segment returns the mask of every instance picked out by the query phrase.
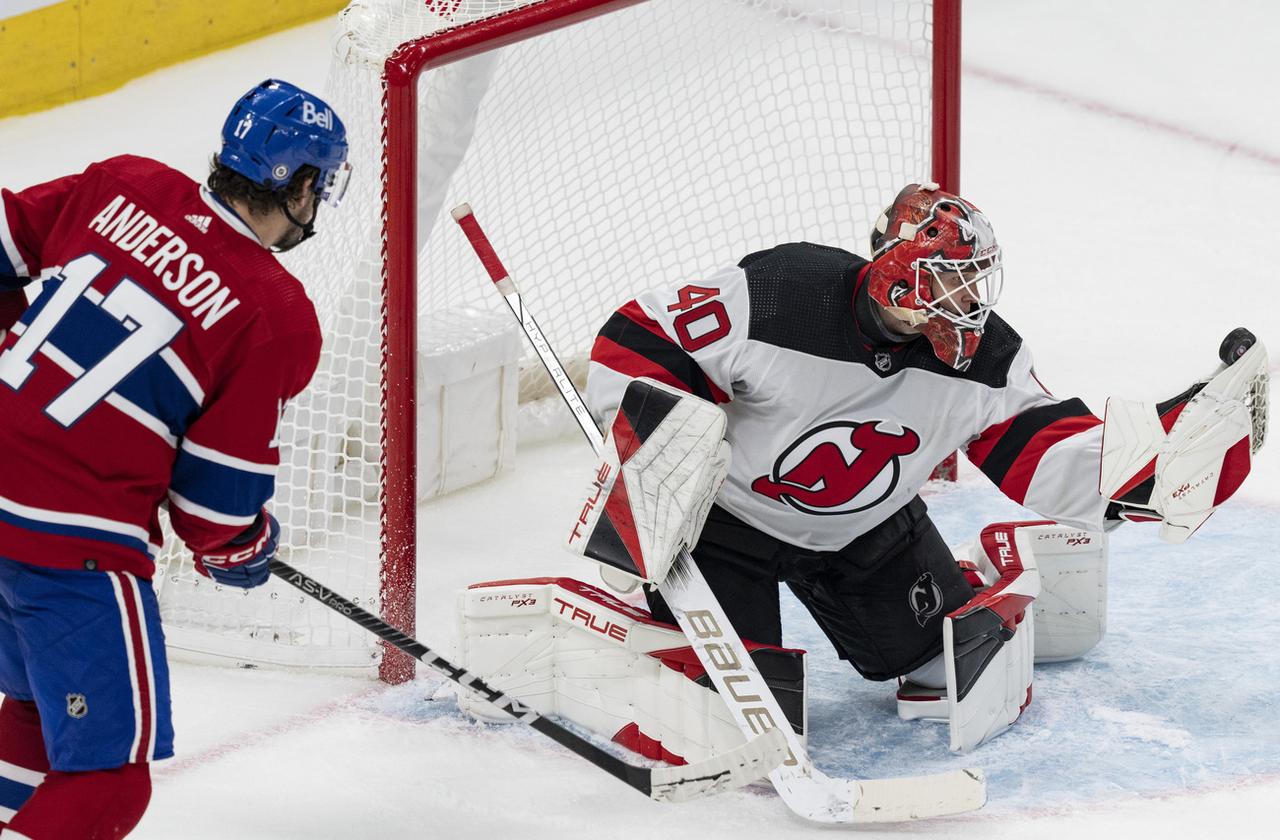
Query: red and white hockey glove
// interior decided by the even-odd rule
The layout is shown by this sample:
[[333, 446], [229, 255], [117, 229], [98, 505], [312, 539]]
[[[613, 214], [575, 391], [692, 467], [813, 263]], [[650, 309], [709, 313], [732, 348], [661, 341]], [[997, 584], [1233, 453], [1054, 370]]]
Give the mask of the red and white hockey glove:
[[194, 552], [195, 568], [199, 573], [224, 585], [247, 589], [262, 585], [270, 576], [269, 562], [275, 557], [279, 543], [280, 529], [278, 521], [264, 508], [250, 527], [221, 548], [204, 552]]
[[[1184, 542], [1238, 488], [1251, 469], [1251, 457], [1265, 441], [1268, 415], [1269, 365], [1265, 347], [1244, 329], [1231, 333], [1221, 352], [1225, 365], [1211, 378], [1162, 405], [1113, 398], [1108, 401], [1104, 424], [1099, 493], [1119, 504], [1114, 515], [1122, 519], [1160, 521], [1160, 538], [1172, 543]], [[1248, 340], [1236, 342], [1243, 351], [1228, 353], [1228, 342], [1242, 332]]]
[[601, 564], [604, 581], [619, 591], [628, 591], [640, 582], [660, 584], [683, 547], [695, 546], [715, 497], [729, 470], [730, 448], [724, 438], [727, 421], [724, 411], [714, 404], [668, 385], [639, 377], [628, 384], [619, 407], [610, 424], [598, 464], [570, 532], [566, 547]]

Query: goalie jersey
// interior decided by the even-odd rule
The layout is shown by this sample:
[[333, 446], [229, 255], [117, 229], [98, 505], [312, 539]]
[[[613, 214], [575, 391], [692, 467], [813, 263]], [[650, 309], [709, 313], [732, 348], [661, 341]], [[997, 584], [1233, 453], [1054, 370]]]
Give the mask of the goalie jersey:
[[926, 340], [897, 341], [869, 326], [880, 323], [864, 287], [870, 263], [849, 252], [808, 243], [791, 243], [751, 255], [697, 283], [645, 293], [613, 313], [592, 347], [587, 402], [600, 421], [612, 415], [630, 378], [646, 375], [722, 405], [727, 415], [732, 464], [716, 503], [760, 531], [798, 547], [836, 551], [910, 502], [942, 459], [959, 448], [1010, 498], [1045, 517], [1076, 527], [1101, 530], [1107, 502], [1097, 491], [1102, 424], [1079, 399], [1057, 400], [1035, 378], [1031, 355], [1016, 332], [994, 313], [989, 319], [977, 355], [968, 370], [957, 371], [937, 360]]
[[0, 289], [11, 290], [43, 277], [31, 304], [9, 328], [0, 353], [0, 555], [31, 564], [74, 569], [122, 570], [150, 579], [162, 536], [157, 511], [167, 499], [172, 527], [189, 546], [205, 551], [225, 544], [248, 527], [273, 494], [277, 463], [276, 432], [284, 404], [307, 384], [317, 364], [321, 340], [315, 312], [303, 289], [230, 208], [186, 176], [148, 158], [118, 157], [92, 165], [83, 172], [16, 192], [0, 191]]

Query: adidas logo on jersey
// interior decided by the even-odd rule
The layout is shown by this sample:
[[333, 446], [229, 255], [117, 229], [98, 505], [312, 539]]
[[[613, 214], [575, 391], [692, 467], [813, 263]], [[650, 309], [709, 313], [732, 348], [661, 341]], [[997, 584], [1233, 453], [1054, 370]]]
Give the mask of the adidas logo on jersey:
[[183, 218], [194, 226], [201, 233], [207, 233], [210, 224], [212, 220], [212, 216], [189, 214]]

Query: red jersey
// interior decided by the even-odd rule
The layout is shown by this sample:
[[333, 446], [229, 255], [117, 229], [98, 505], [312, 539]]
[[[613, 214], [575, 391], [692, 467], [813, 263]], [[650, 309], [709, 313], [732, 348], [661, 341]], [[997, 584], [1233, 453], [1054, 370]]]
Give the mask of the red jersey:
[[0, 556], [42, 566], [128, 571], [148, 579], [163, 541], [157, 511], [167, 498], [173, 530], [196, 550], [216, 549], [246, 529], [273, 494], [278, 457], [276, 430], [285, 403], [307, 385], [318, 362], [321, 340], [316, 314], [304, 290], [229, 207], [188, 177], [153, 160], [124, 155], [20, 192], [0, 191], [0, 290], [28, 278], [42, 278], [36, 296], [0, 343]]

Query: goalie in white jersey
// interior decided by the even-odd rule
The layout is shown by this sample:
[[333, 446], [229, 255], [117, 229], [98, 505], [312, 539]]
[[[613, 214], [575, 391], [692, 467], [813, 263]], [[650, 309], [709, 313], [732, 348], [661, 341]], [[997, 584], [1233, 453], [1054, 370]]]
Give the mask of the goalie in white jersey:
[[[869, 680], [911, 677], [911, 685], [950, 693], [953, 749], [966, 749], [1007, 728], [1030, 700], [1031, 632], [1016, 632], [1039, 588], [1033, 553], [1015, 532], [1034, 523], [994, 526], [983, 533], [986, 579], [957, 564], [917, 494], [942, 458], [959, 448], [1011, 499], [1066, 527], [1093, 534], [1125, 517], [1161, 521], [1166, 539], [1184, 540], [1248, 473], [1250, 441], [1260, 446], [1265, 419], [1252, 418], [1239, 396], [1241, 383], [1199, 385], [1161, 405], [1111, 401], [1117, 421], [1104, 423], [1079, 400], [1055, 398], [1036, 378], [1030, 352], [1016, 332], [992, 311], [1002, 285], [1001, 252], [988, 219], [973, 205], [928, 183], [905, 187], [877, 222], [871, 262], [836, 247], [794, 242], [753, 254], [696, 282], [643, 294], [616, 311], [602, 329], [592, 351], [587, 400], [596, 417], [616, 431], [628, 410], [623, 394], [642, 376], [722, 406], [731, 465], [704, 523], [692, 523], [692, 555], [742, 638], [781, 646], [778, 583], [787, 583], [844, 658]], [[666, 569], [659, 559], [631, 565], [613, 535], [631, 523], [608, 523], [608, 510], [591, 535], [604, 548], [584, 552], [616, 570], [652, 583]], [[1004, 643], [1011, 643], [976, 723], [955, 721], [955, 710]], [[675, 620], [655, 590], [646, 593], [655, 619]], [[1209, 430], [1188, 447], [1174, 439], [1189, 426]], [[1197, 483], [1194, 501], [1176, 488]]]
[[[1242, 482], [1266, 430], [1266, 353], [1250, 333], [1220, 350], [1225, 367], [1163, 404], [1109, 399], [1104, 421], [1077, 399], [1057, 399], [1039, 383], [1021, 337], [992, 311], [1002, 286], [1001, 252], [989, 221], [975, 206], [930, 184], [906, 187], [876, 223], [871, 262], [839, 248], [796, 242], [761, 251], [698, 281], [640, 295], [610, 317], [593, 345], [586, 402], [607, 431], [599, 463], [568, 538], [568, 547], [601, 563], [605, 580], [618, 589], [662, 582], [686, 546], [797, 732], [805, 730], [804, 652], [782, 648], [778, 584], [786, 583], [846, 661], [869, 680], [899, 679], [899, 715], [949, 720], [951, 750], [968, 751], [1008, 728], [1031, 700], [1033, 662], [1075, 658], [1094, 646], [1105, 631], [1106, 529], [1125, 519], [1157, 521], [1166, 541], [1185, 541]], [[474, 584], [460, 600], [460, 628], [468, 667], [534, 704], [651, 756], [679, 762], [731, 747], [742, 739], [654, 586], [646, 592], [652, 616], [578, 580], [537, 578]], [[1053, 521], [998, 523], [985, 528], [967, 555], [952, 555], [917, 494], [939, 461], [959, 448], [1011, 499]]]

